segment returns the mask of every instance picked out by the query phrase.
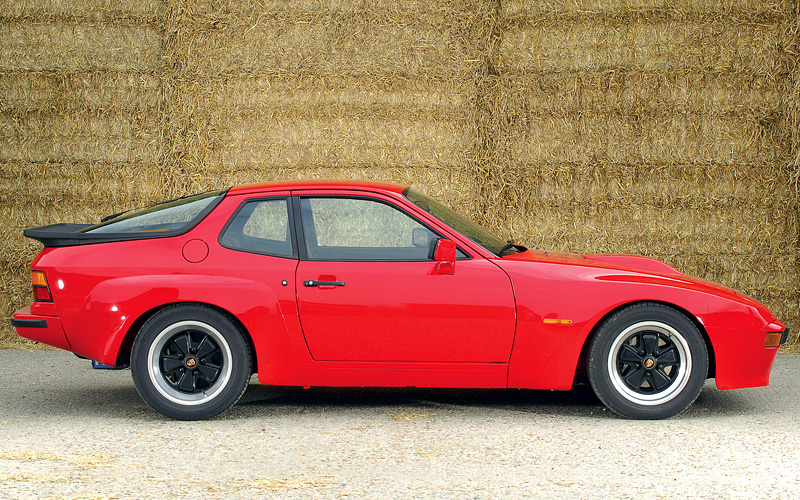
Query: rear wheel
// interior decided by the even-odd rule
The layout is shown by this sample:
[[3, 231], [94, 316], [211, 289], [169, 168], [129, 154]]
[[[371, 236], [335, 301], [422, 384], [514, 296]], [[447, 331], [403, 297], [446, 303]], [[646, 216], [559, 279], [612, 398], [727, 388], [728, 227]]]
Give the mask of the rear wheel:
[[157, 313], [146, 322], [134, 342], [131, 355], [131, 367], [134, 383], [140, 395], [156, 411], [175, 419], [190, 420], [209, 418], [222, 413], [236, 403], [246, 389], [251, 373], [252, 362], [249, 349], [241, 331], [227, 316], [213, 309], [198, 305], [182, 305], [167, 308]]
[[697, 398], [706, 378], [708, 367], [708, 356], [705, 342], [698, 328], [685, 316], [676, 310], [661, 304], [643, 303], [620, 310], [604, 322], [598, 330], [589, 347], [587, 366], [590, 382], [597, 396], [612, 410], [626, 417], [642, 419], [656, 419], [672, 417], [685, 409]]

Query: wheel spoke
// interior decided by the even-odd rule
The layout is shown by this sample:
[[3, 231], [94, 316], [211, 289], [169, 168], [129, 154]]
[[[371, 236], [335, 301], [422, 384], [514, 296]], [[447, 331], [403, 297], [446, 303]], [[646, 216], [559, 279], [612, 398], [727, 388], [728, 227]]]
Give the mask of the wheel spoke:
[[660, 368], [652, 371], [652, 378], [653, 386], [656, 392], [659, 392], [669, 386], [671, 382], [671, 380], [667, 374], [663, 371], [664, 370]]
[[641, 364], [642, 358], [634, 347], [628, 344], [624, 344], [621, 349], [617, 359], [622, 362], [630, 364], [634, 363], [637, 364]]
[[660, 365], [674, 365], [679, 363], [679, 357], [675, 350], [675, 346], [670, 346], [668, 349], [659, 354], [656, 358]]
[[646, 370], [640, 367], [633, 370], [628, 374], [624, 378], [625, 383], [630, 387], [635, 390], [639, 391], [644, 381]]
[[201, 358], [206, 357], [220, 350], [213, 341], [206, 335], [200, 343], [197, 348], [197, 356]]
[[190, 352], [191, 341], [189, 337], [190, 334], [188, 332], [184, 335], [179, 335], [173, 338], [171, 343], [185, 356], [188, 356]]
[[185, 371], [181, 376], [176, 387], [180, 390], [187, 392], [193, 392], [195, 388], [196, 384], [195, 383], [193, 371]]
[[221, 371], [221, 368], [211, 365], [206, 364], [204, 365], [202, 364], [197, 367], [198, 376], [199, 374], [211, 384], [215, 381]]
[[177, 370], [183, 366], [183, 361], [174, 356], [164, 355], [161, 357], [162, 369], [165, 375], [167, 375]]
[[[222, 370], [221, 364], [217, 364], [209, 360], [217, 361], [217, 355], [222, 352], [216, 342], [203, 332], [195, 332], [185, 331], [173, 336], [159, 358], [162, 376], [166, 378], [169, 384], [181, 392], [193, 394], [201, 393], [216, 382]], [[196, 360], [197, 364], [187, 370], [186, 359], [190, 357]]]
[[646, 333], [642, 335], [642, 343], [646, 356], [651, 356], [655, 351], [658, 347], [658, 335], [651, 333]]

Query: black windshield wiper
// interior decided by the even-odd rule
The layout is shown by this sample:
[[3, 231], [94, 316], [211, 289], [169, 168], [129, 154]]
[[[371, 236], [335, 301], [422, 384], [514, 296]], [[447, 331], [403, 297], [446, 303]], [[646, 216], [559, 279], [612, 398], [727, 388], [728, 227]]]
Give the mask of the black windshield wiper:
[[505, 252], [511, 249], [515, 249], [516, 247], [515, 242], [514, 244], [512, 240], [507, 240], [507, 244], [501, 248], [498, 252], [498, 256], [503, 256], [504, 252]]
[[[152, 208], [171, 203], [195, 196], [196, 195], [185, 195], [176, 198], [156, 203], [151, 205], [139, 210], [153, 209]], [[135, 209], [130, 209], [115, 214], [106, 216], [102, 218], [100, 222], [103, 223], [111, 220], [130, 212]], [[199, 193], [200, 195], [205, 193]]]
[[126, 210], [115, 214], [106, 216], [101, 219], [99, 223], [103, 223], [109, 221], [127, 213], [131, 211], [130, 210]]

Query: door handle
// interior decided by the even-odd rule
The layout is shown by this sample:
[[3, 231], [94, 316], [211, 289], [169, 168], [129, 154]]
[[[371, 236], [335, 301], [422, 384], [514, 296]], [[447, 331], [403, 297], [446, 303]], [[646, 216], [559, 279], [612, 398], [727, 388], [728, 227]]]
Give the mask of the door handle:
[[327, 281], [307, 280], [303, 280], [303, 286], [308, 287], [331, 286], [345, 286], [345, 282], [341, 281]]

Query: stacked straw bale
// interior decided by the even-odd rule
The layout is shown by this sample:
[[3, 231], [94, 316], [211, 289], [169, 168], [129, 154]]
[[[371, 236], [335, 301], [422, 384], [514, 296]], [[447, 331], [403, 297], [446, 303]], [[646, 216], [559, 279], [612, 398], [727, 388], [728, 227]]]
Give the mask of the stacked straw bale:
[[[494, 197], [492, 217], [498, 230], [515, 233], [520, 239], [545, 248], [589, 252], [632, 252], [659, 258], [688, 273], [725, 283], [766, 302], [779, 317], [797, 326], [799, 313], [796, 187], [792, 185], [793, 132], [787, 107], [798, 98], [790, 80], [797, 63], [797, 6], [795, 2], [685, 0], [593, 1], [556, 0], [545, 2], [502, 1], [500, 27], [502, 35], [496, 55], [497, 71], [491, 96], [488, 129], [493, 139], [491, 178], [485, 193]], [[506, 214], [502, 223], [495, 215]]]
[[210, 188], [284, 178], [364, 178], [410, 183], [497, 231], [533, 246], [557, 250], [636, 253], [657, 257], [689, 273], [734, 286], [766, 303], [797, 332], [800, 328], [797, 186], [800, 181], [800, 74], [798, 70], [798, 2], [790, 0], [409, 0], [197, 0], [6, 0], [0, 20], [0, 345], [13, 337], [7, 318], [30, 300], [28, 264], [41, 246], [20, 236], [23, 228], [58, 222], [93, 222], [103, 215]]
[[364, 1], [245, 2], [213, 1], [173, 5], [168, 13], [165, 65], [172, 70], [165, 88], [169, 108], [171, 143], [176, 146], [167, 156], [177, 178], [190, 188], [220, 185], [220, 180], [239, 182], [288, 178], [367, 178], [416, 183], [458, 205], [469, 207], [476, 189], [468, 165], [476, 134], [471, 102], [490, 34], [482, 20], [492, 9], [491, 4], [458, 1], [430, 2], [395, 2], [391, 0]]
[[161, 53], [160, 2], [144, 0], [102, 0], [40, 1], [6, 0], [0, 15], [0, 223], [0, 340], [13, 338], [8, 320], [13, 310], [30, 302], [29, 264], [42, 245], [21, 237], [22, 229], [57, 222], [95, 222], [101, 215], [157, 201], [163, 196], [160, 151]]

